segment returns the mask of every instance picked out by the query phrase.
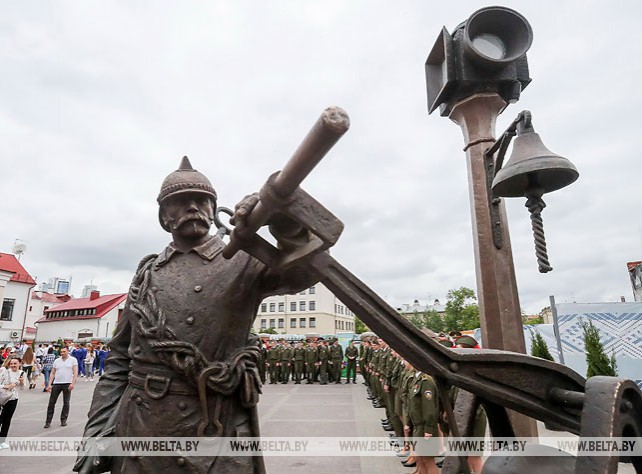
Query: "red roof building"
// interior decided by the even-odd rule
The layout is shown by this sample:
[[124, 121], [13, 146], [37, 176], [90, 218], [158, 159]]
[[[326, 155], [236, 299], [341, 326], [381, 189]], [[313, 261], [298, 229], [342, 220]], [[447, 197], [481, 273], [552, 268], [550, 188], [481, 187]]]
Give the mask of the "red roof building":
[[68, 301], [74, 297], [68, 294], [53, 294], [41, 291], [34, 291], [32, 294], [32, 300], [41, 300], [44, 304], [48, 303], [52, 304], [59, 305]]
[[35, 281], [14, 255], [0, 252], [0, 340], [5, 341], [17, 341], [25, 337], [26, 317], [28, 303], [31, 290], [36, 285]]
[[10, 280], [12, 282], [28, 284], [32, 286], [36, 285], [35, 281], [29, 274], [14, 255], [0, 252], [0, 270], [14, 273]]
[[90, 298], [85, 298], [71, 299], [44, 312], [44, 317], [40, 318], [37, 323], [49, 322], [61, 320], [69, 321], [70, 320], [95, 319], [101, 318], [126, 300], [127, 294], [125, 293], [100, 296], [99, 291], [92, 291]]
[[90, 338], [110, 339], [122, 314], [127, 296], [126, 293], [115, 294], [100, 296], [99, 291], [92, 291], [90, 297], [86, 298], [71, 299], [61, 304], [52, 307], [44, 311], [44, 316], [37, 321], [37, 330], [36, 341], [47, 341], [60, 339], [79, 340]]

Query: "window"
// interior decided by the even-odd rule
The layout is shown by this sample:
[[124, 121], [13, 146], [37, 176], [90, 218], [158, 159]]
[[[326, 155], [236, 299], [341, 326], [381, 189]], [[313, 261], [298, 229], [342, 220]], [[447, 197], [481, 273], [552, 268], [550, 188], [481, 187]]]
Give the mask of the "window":
[[339, 321], [337, 320], [335, 320], [335, 329], [338, 329], [339, 327]]
[[261, 319], [261, 326], [260, 324], [261, 329], [266, 329], [267, 327], [267, 320], [265, 319]]
[[279, 318], [278, 321], [278, 328], [283, 328], [285, 327], [285, 323], [284, 318]]
[[306, 302], [304, 301], [300, 301], [299, 306], [299, 310], [301, 311], [305, 311], [306, 309]]
[[297, 310], [297, 306], [296, 302], [291, 302], [290, 305], [290, 311], [295, 311]]
[[315, 286], [311, 286], [309, 289], [309, 294], [315, 294]]
[[316, 326], [316, 319], [315, 317], [311, 317], [310, 319], [309, 317], [309, 327], [311, 328], [315, 328]]
[[276, 308], [276, 304], [274, 303], [270, 303], [269, 308], [270, 312], [275, 312]]
[[15, 302], [15, 299], [9, 299], [5, 298], [3, 301], [2, 307], [0, 315], [0, 320], [9, 321], [13, 320], [12, 319], [12, 315]]
[[262, 302], [260, 311], [263, 312], [267, 312], [267, 303], [263, 303]]
[[290, 321], [290, 328], [296, 328], [296, 318], [291, 318]]
[[301, 328], [305, 328], [306, 326], [306, 318], [300, 318], [299, 323], [300, 323], [299, 326]]
[[278, 311], [280, 312], [284, 312], [285, 310], [285, 303], [283, 302], [279, 302], [278, 305]]
[[315, 301], [310, 301], [309, 304], [309, 309], [310, 311], [314, 311], [316, 310], [316, 306]]
[[299, 295], [305, 295], [306, 294], [305, 290], [304, 290], [300, 292]]
[[270, 319], [269, 322], [269, 326], [270, 328], [274, 328], [276, 327], [275, 323], [275, 319]]

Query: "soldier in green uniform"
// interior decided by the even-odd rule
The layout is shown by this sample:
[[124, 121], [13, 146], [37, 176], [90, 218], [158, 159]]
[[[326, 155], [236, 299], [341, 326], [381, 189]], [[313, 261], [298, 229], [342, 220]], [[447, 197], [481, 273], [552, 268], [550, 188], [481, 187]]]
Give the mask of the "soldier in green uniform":
[[364, 383], [367, 387], [368, 385], [367, 360], [369, 348], [369, 341], [364, 338], [361, 342], [359, 350], [360, 353], [359, 362], [360, 373], [364, 379]]
[[[434, 459], [434, 455], [426, 455], [439, 450], [438, 443], [438, 438], [439, 434], [438, 429], [439, 407], [437, 389], [435, 382], [429, 375], [417, 372], [412, 383], [409, 405], [409, 415], [413, 425], [413, 437], [424, 441], [417, 444], [417, 450], [415, 457], [417, 463], [418, 471], [423, 474], [438, 474], [439, 472]], [[433, 443], [429, 443], [430, 439]]]
[[343, 350], [337, 339], [335, 338], [330, 348], [330, 352], [332, 368], [332, 377], [336, 384], [341, 384], [341, 375], [343, 359]]
[[380, 377], [381, 364], [380, 360], [383, 353], [380, 344], [380, 340], [376, 339], [372, 342], [373, 349], [370, 361], [371, 387], [373, 398], [373, 406], [376, 408], [383, 408], [382, 399], [382, 393], [383, 389], [381, 384], [382, 380]]
[[399, 384], [401, 365], [401, 358], [395, 351], [390, 350], [386, 366], [384, 379], [386, 384], [384, 387], [386, 396], [387, 416], [389, 424], [393, 429], [398, 439], [403, 438], [403, 425], [396, 409], [398, 404], [397, 398], [397, 393], [399, 388]]
[[325, 340], [321, 339], [319, 344], [318, 353], [319, 380], [321, 385], [327, 384], [328, 380], [328, 363], [330, 356], [329, 350], [326, 344]]
[[408, 451], [409, 456], [405, 463], [413, 464], [415, 461], [414, 453], [408, 442], [413, 433], [413, 425], [409, 415], [412, 390], [416, 372], [413, 366], [407, 361], [405, 361], [405, 369], [400, 388], [400, 396], [402, 416], [401, 416], [404, 427], [403, 427], [405, 443], [404, 444], [405, 451]]
[[283, 340], [283, 350], [281, 356], [281, 379], [282, 384], [287, 384], [289, 380], [291, 372], [292, 366], [293, 356], [294, 350], [290, 343], [288, 343]]
[[313, 341], [308, 344], [305, 350], [305, 357], [306, 379], [306, 384], [311, 384], [317, 381], [316, 378], [317, 371], [318, 355], [317, 344]]
[[357, 358], [359, 354], [359, 350], [355, 346], [352, 340], [349, 345], [345, 350], [345, 354], [347, 362], [346, 375], [346, 384], [350, 383], [350, 378], [352, 373], [352, 383], [356, 385], [356, 374]]
[[303, 347], [302, 343], [298, 342], [295, 347], [293, 352], [294, 368], [294, 380], [295, 384], [301, 384], [301, 379], [303, 374], [305, 361], [305, 357], [306, 351]]
[[267, 356], [268, 360], [270, 380], [270, 384], [276, 384], [279, 378], [280, 370], [281, 349], [279, 344], [274, 343], [268, 351], [268, 355]]

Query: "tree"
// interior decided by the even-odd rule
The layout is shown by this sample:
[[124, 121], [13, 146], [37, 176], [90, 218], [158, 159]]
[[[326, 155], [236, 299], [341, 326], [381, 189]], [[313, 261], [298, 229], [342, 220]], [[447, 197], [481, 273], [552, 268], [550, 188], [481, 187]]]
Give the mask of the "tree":
[[531, 333], [531, 355], [533, 356], [552, 361], [555, 361], [551, 354], [546, 343], [540, 333], [536, 331]]
[[423, 316], [416, 312], [414, 312], [408, 319], [411, 323], [419, 329], [425, 328], [425, 324]]
[[260, 331], [264, 334], [278, 334], [275, 328], [271, 327], [269, 328], [263, 329]]
[[617, 365], [613, 352], [610, 358], [606, 355], [603, 344], [600, 340], [598, 328], [593, 325], [592, 321], [586, 321], [580, 320], [580, 324], [582, 328], [583, 332], [587, 365], [587, 378], [597, 375], [613, 376], [617, 376]]
[[442, 318], [436, 310], [430, 310], [425, 312], [424, 316], [425, 320], [425, 327], [426, 327], [436, 333], [438, 333], [444, 330], [444, 322]]
[[539, 316], [535, 318], [527, 318], [523, 316], [522, 318], [522, 322], [524, 325], [528, 325], [543, 324], [544, 320], [542, 316]]
[[447, 292], [447, 301], [445, 306], [444, 329], [445, 331], [474, 329], [479, 327], [479, 309], [477, 304], [472, 302], [477, 300], [475, 293], [472, 289], [465, 287], [461, 287], [456, 290], [452, 289]]
[[368, 331], [369, 329], [359, 318], [355, 316], [355, 321], [354, 319], [355, 327], [355, 333], [357, 334], [361, 334]]

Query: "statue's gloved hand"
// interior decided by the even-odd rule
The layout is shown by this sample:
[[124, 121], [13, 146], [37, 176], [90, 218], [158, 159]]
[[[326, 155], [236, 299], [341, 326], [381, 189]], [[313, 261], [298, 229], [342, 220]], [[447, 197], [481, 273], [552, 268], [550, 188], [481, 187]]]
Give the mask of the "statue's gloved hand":
[[[282, 214], [276, 214], [270, 218], [268, 223], [270, 231], [277, 241], [279, 249], [286, 252], [295, 250], [309, 241], [309, 235], [308, 231], [294, 220]], [[230, 219], [230, 223], [235, 226], [237, 231], [242, 231], [247, 225], [247, 221], [248, 217], [259, 202], [260, 198], [258, 193], [254, 193], [244, 197], [235, 207], [235, 211], [234, 216]]]
[[247, 225], [247, 219], [251, 212], [259, 202], [259, 193], [252, 193], [254, 194], [247, 195], [238, 203], [235, 206], [235, 211], [233, 215], [230, 220], [230, 224], [234, 225], [238, 231], [242, 231]]

